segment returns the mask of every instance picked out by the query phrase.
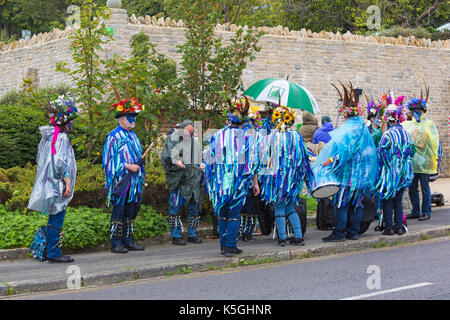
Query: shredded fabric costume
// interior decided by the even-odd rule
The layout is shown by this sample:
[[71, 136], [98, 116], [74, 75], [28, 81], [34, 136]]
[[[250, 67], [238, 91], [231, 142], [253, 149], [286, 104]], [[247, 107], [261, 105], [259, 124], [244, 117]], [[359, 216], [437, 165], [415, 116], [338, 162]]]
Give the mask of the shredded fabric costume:
[[[37, 162], [37, 172], [29, 201], [28, 208], [46, 214], [54, 215], [66, 209], [73, 196], [77, 170], [74, 152], [71, 144], [65, 132], [59, 132], [54, 143], [52, 143], [55, 127], [53, 126], [45, 126], [39, 128], [42, 138], [38, 147]], [[72, 187], [70, 197], [63, 197], [65, 186], [63, 178], [69, 177]], [[52, 149], [56, 152], [53, 154]]]
[[377, 178], [378, 182], [376, 188], [383, 200], [393, 198], [400, 189], [410, 187], [414, 175], [412, 165], [412, 157], [414, 153], [414, 145], [411, 137], [407, 131], [400, 125], [393, 125], [383, 134], [377, 150], [379, 162]]
[[437, 164], [438, 154], [439, 138], [437, 130], [435, 125], [432, 121], [422, 117], [420, 122], [418, 122], [414, 119], [410, 121], [405, 121], [402, 125], [411, 136], [414, 142], [416, 150], [412, 164], [414, 173], [436, 174], [437, 170]]
[[109, 133], [106, 139], [103, 150], [102, 167], [105, 172], [108, 208], [112, 200], [114, 206], [120, 206], [125, 204], [125, 200], [129, 193], [128, 202], [139, 202], [139, 198], [141, 194], [145, 176], [145, 172], [143, 167], [136, 173], [134, 174], [129, 184], [121, 195], [117, 198], [113, 196], [114, 187], [121, 179], [125, 177], [128, 171], [125, 167], [126, 164], [135, 164], [142, 156], [142, 151], [139, 139], [133, 131], [128, 132], [119, 125], [116, 129]]
[[287, 131], [273, 130], [268, 134], [260, 135], [260, 152], [261, 156], [260, 183], [261, 197], [267, 204], [272, 203], [284, 202], [289, 199], [293, 199], [298, 200], [305, 181], [309, 190], [312, 177], [312, 173], [307, 149], [305, 145], [302, 137], [298, 132], [292, 131]]
[[330, 133], [331, 139], [324, 147], [314, 163], [313, 168], [320, 166], [329, 158], [333, 158], [332, 164], [325, 167], [325, 174], [334, 174], [342, 189], [335, 195], [333, 201], [338, 208], [347, 206], [347, 204], [356, 204], [356, 208], [362, 206], [362, 201], [365, 196], [371, 197], [372, 193], [375, 189], [377, 169], [377, 157], [375, 145], [363, 120], [360, 116], [356, 116], [350, 118], [339, 127]]
[[216, 215], [220, 212], [221, 208], [225, 206], [232, 208], [243, 205], [248, 192], [252, 185], [252, 176], [257, 173], [258, 167], [258, 157], [256, 137], [253, 130], [250, 131], [241, 129], [235, 126], [227, 126], [214, 134], [208, 147], [206, 153], [204, 177], [207, 191], [214, 207]]

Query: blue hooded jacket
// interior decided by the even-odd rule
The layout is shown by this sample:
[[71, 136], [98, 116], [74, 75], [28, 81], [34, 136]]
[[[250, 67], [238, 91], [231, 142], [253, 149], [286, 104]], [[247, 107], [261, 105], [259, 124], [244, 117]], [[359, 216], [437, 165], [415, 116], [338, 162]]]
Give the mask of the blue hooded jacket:
[[313, 139], [313, 144], [316, 144], [322, 141], [322, 142], [327, 143], [331, 138], [329, 134], [332, 130], [334, 130], [332, 122], [326, 122], [321, 126], [323, 127], [318, 128], [315, 133]]

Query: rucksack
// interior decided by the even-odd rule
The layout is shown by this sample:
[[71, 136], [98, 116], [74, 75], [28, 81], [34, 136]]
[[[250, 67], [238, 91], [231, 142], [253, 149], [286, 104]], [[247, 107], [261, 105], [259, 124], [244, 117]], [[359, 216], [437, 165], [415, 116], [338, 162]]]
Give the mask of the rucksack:
[[334, 226], [335, 221], [334, 216], [334, 207], [333, 207], [331, 199], [327, 198], [324, 198], [319, 200], [317, 205], [316, 224], [317, 228], [320, 230], [332, 230]]
[[60, 231], [62, 230], [49, 224], [45, 225], [39, 227], [39, 228], [35, 233], [33, 241], [30, 247], [31, 252], [34, 258], [38, 259], [40, 262], [47, 260], [48, 245], [47, 238], [47, 227], [55, 228], [59, 233], [59, 237], [57, 245], [58, 247], [62, 247], [62, 238], [64, 234]]
[[31, 252], [34, 258], [35, 258], [41, 261], [41, 262], [47, 260], [47, 237], [46, 226], [41, 226], [35, 233], [33, 241], [30, 247]]

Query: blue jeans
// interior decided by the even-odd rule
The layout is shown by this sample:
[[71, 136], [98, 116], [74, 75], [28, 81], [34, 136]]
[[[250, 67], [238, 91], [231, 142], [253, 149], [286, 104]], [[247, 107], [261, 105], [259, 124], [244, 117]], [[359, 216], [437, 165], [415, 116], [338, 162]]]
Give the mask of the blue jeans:
[[398, 191], [394, 197], [390, 199], [383, 199], [383, 214], [386, 225], [385, 226], [386, 229], [392, 229], [393, 223], [393, 213], [394, 215], [395, 228], [400, 229], [402, 225], [403, 212], [402, 205], [402, 199], [405, 189], [403, 188]]
[[114, 247], [122, 245], [130, 245], [134, 244], [133, 239], [133, 223], [137, 213], [136, 209], [137, 203], [133, 202], [129, 203], [126, 202], [123, 206], [114, 206], [111, 215], [111, 230], [110, 228], [111, 236], [111, 246]]
[[58, 246], [60, 238], [60, 234], [65, 218], [66, 210], [65, 210], [53, 215], [49, 215], [48, 220], [48, 224], [54, 227], [48, 227], [48, 225], [46, 229], [47, 235], [47, 246], [48, 244], [47, 254], [48, 258], [52, 258], [53, 259], [61, 257], [61, 250], [59, 246]]
[[[336, 205], [334, 209], [335, 217], [335, 227], [333, 228], [332, 235], [336, 237], [341, 239], [346, 237], [346, 233], [352, 237], [358, 237], [359, 235], [361, 219], [362, 219], [363, 207], [353, 207], [349, 204], [345, 207], [337, 208]], [[347, 225], [348, 217], [350, 222], [347, 228]]]
[[221, 248], [228, 247], [232, 248], [236, 248], [239, 233], [240, 221], [240, 213], [242, 208], [241, 204], [231, 208], [227, 206], [223, 206], [217, 214], [219, 239]]
[[293, 199], [286, 200], [288, 201], [278, 202], [273, 204], [275, 217], [276, 226], [279, 240], [284, 240], [287, 238], [286, 233], [286, 217], [288, 218], [291, 225], [293, 229], [295, 238], [298, 239], [302, 238], [301, 223], [298, 215], [294, 207], [294, 203]]
[[414, 173], [414, 177], [411, 185], [409, 188], [409, 195], [412, 206], [412, 214], [420, 217], [420, 203], [418, 187], [419, 181], [421, 186], [422, 194], [422, 214], [426, 215], [431, 216], [431, 193], [429, 185], [429, 174], [421, 173]]

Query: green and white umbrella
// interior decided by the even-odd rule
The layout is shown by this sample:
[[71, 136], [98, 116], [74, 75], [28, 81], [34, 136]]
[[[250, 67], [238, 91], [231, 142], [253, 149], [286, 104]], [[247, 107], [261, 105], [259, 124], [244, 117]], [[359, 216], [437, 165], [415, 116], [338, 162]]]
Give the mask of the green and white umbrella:
[[270, 102], [278, 104], [281, 96], [281, 105], [289, 107], [308, 111], [313, 114], [320, 113], [319, 107], [315, 99], [308, 89], [287, 80], [277, 79], [263, 79], [258, 81], [249, 87], [243, 94], [252, 98], [257, 102]]

